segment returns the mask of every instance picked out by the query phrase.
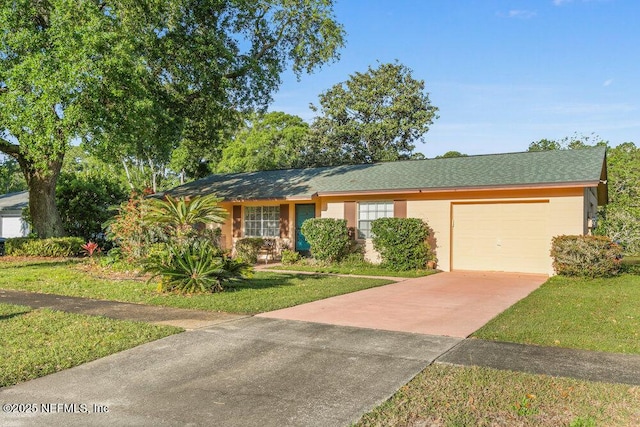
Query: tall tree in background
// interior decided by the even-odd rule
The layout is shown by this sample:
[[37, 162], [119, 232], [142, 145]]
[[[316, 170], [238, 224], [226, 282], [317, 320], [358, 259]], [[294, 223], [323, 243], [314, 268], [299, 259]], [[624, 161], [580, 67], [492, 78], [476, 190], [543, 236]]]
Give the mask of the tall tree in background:
[[[55, 186], [66, 152], [72, 140], [81, 140], [96, 152], [113, 160], [133, 157], [151, 164], [168, 161], [173, 150], [184, 140], [198, 146], [219, 144], [220, 132], [239, 110], [263, 108], [268, 104], [284, 70], [290, 63], [295, 73], [311, 72], [320, 65], [337, 57], [337, 50], [343, 45], [343, 30], [333, 17], [331, 0], [268, 0], [257, 2], [237, 0], [50, 0], [46, 1], [17, 0], [0, 3], [0, 150], [17, 161], [27, 181], [30, 193], [29, 205], [35, 231], [41, 237], [63, 235], [64, 231], [55, 202]], [[184, 163], [203, 161], [185, 157]]]
[[312, 140], [317, 159], [315, 163], [320, 165], [353, 164], [389, 161], [408, 158], [412, 156], [416, 141], [421, 141], [423, 136], [437, 117], [438, 107], [432, 106], [423, 81], [412, 78], [412, 70], [400, 63], [386, 63], [374, 68], [370, 67], [365, 73], [355, 73], [345, 82], [337, 84], [319, 96], [319, 106], [312, 105], [312, 109], [320, 115], [312, 122]]
[[293, 168], [305, 166], [308, 133], [310, 126], [299, 117], [281, 112], [271, 112], [263, 115], [252, 115], [239, 130], [222, 152], [222, 158], [216, 168], [217, 173], [244, 172]]

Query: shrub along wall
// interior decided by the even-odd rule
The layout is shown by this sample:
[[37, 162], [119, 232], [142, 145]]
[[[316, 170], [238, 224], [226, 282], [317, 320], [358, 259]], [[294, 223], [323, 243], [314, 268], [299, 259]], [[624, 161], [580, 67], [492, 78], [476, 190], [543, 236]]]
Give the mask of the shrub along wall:
[[607, 237], [601, 236], [564, 235], [553, 237], [551, 255], [553, 259], [553, 268], [557, 274], [571, 276], [601, 277], [614, 275], [619, 273], [621, 269], [622, 248]]
[[65, 237], [63, 238], [50, 238], [46, 239], [28, 238], [14, 238], [8, 239], [5, 243], [5, 253], [9, 256], [31, 256], [54, 257], [65, 257], [78, 256], [83, 252], [82, 247], [84, 240], [78, 237]]
[[235, 245], [236, 257], [247, 263], [252, 264], [256, 264], [258, 260], [258, 255], [265, 242], [263, 238], [258, 237], [256, 238], [243, 238], [236, 241]]
[[380, 218], [372, 221], [371, 228], [374, 248], [379, 252], [382, 258], [382, 265], [387, 268], [400, 271], [424, 268], [429, 258], [429, 247], [426, 240], [429, 234], [427, 224], [419, 218]]

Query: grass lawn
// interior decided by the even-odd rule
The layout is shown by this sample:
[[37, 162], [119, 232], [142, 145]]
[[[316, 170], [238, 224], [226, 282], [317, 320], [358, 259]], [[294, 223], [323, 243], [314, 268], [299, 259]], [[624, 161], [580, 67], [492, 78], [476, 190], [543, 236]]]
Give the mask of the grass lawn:
[[113, 273], [94, 270], [88, 272], [81, 269], [83, 264], [75, 260], [65, 261], [40, 260], [14, 261], [0, 258], [0, 289], [10, 289], [129, 302], [233, 313], [252, 314], [283, 308], [390, 283], [388, 280], [312, 275], [300, 275], [269, 272], [256, 272], [252, 278], [228, 287], [224, 292], [216, 294], [199, 294], [187, 296], [176, 294], [160, 294], [153, 283], [148, 284], [143, 280], [115, 279]]
[[0, 388], [62, 370], [148, 342], [180, 332], [183, 329], [148, 324], [66, 313], [44, 309], [33, 310], [29, 307], [4, 304], [0, 305]]
[[347, 274], [369, 276], [379, 276], [394, 277], [411, 278], [427, 276], [436, 273], [436, 270], [422, 270], [400, 271], [393, 271], [372, 265], [361, 266], [345, 265], [319, 266], [315, 265], [296, 264], [292, 265], [284, 265], [271, 267], [271, 269], [281, 270], [298, 271], [323, 273], [340, 274]]
[[400, 390], [389, 400], [371, 412], [362, 417], [356, 426], [562, 426], [625, 426], [640, 425], [640, 388], [627, 385], [599, 383], [475, 367], [461, 367], [435, 364], [428, 367]]
[[553, 346], [622, 353], [640, 353], [640, 275], [623, 274], [612, 278], [594, 279], [572, 278], [557, 276], [551, 278], [537, 290], [495, 318], [473, 335], [478, 338], [548, 346]]

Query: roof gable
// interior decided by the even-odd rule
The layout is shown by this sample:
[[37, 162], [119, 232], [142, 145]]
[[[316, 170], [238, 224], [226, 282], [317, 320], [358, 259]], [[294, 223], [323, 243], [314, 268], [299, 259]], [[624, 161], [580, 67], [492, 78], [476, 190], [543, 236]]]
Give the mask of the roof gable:
[[526, 186], [543, 186], [567, 184], [597, 186], [602, 176], [606, 150], [603, 146], [585, 149], [498, 154], [436, 159], [402, 161], [383, 163], [318, 168], [265, 171], [246, 173], [213, 175], [175, 188], [169, 192], [177, 196], [208, 193], [213, 193], [228, 200], [274, 199], [308, 199], [317, 194], [372, 192], [386, 192], [414, 190], [436, 190]]

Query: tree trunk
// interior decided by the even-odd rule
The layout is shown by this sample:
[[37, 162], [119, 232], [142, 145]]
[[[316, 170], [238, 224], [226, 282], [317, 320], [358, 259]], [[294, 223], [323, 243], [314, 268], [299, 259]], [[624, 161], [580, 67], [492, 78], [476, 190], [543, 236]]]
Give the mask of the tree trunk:
[[31, 217], [31, 222], [35, 232], [39, 238], [60, 237], [65, 235], [63, 224], [56, 203], [56, 195], [55, 190], [57, 181], [62, 165], [62, 158], [56, 161], [51, 162], [45, 174], [39, 171], [23, 159], [19, 160], [29, 187], [29, 210]]

